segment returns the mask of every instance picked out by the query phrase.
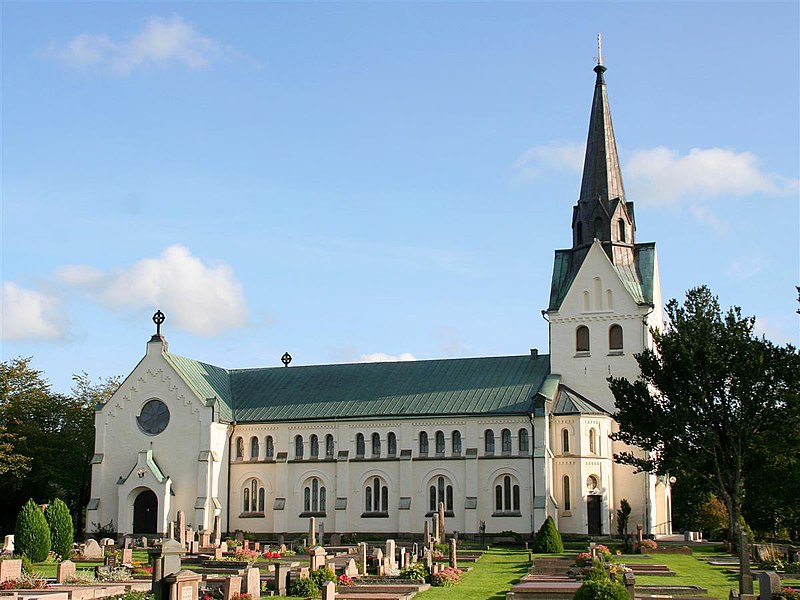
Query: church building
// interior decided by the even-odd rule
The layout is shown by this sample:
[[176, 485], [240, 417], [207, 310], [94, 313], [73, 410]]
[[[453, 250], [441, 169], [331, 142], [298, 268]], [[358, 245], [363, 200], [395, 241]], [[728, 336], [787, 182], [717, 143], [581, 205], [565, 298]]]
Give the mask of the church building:
[[511, 531], [529, 535], [551, 515], [561, 532], [597, 535], [616, 533], [615, 514], [622, 498], [632, 504], [631, 525], [642, 524], [645, 534], [671, 534], [670, 482], [614, 462], [613, 454], [630, 449], [608, 437], [615, 431], [614, 400], [606, 381], [609, 376], [636, 378], [639, 372], [634, 354], [652, 346], [651, 328], [662, 327], [662, 303], [655, 243], [637, 243], [634, 206], [625, 195], [604, 78], [605, 66], [598, 60], [580, 195], [571, 215], [572, 247], [556, 250], [548, 304], [542, 313], [549, 323], [549, 352], [513, 356], [310, 366], [286, 367], [229, 369], [171, 353], [160, 328], [165, 316], [156, 312], [157, 333], [147, 342], [145, 355], [106, 404], [97, 406], [95, 451], [87, 523], [113, 524], [121, 534], [163, 534], [180, 509], [193, 529], [210, 530], [219, 515], [223, 531], [245, 530], [262, 534], [304, 532], [312, 515], [327, 533], [419, 534], [441, 501], [445, 506], [448, 530], [469, 534]]

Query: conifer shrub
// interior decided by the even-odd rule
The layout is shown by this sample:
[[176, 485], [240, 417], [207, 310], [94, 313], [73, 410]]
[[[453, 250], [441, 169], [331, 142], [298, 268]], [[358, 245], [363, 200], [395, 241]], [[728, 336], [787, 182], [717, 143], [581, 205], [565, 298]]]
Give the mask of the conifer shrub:
[[50, 530], [51, 542], [51, 549], [58, 555], [61, 560], [66, 560], [71, 557], [74, 538], [74, 530], [72, 518], [67, 505], [60, 499], [56, 499], [46, 507], [44, 515]]
[[564, 551], [563, 541], [552, 517], [548, 516], [540, 528], [536, 535], [533, 547], [533, 552], [538, 553], [560, 553]]
[[335, 583], [337, 578], [333, 570], [326, 566], [324, 567], [320, 567], [310, 573], [310, 577], [314, 582], [317, 586], [320, 590], [324, 584], [329, 581], [333, 581]]
[[318, 596], [320, 592], [319, 588], [315, 582], [309, 576], [304, 578], [300, 578], [295, 581], [292, 587], [292, 594], [295, 596], [299, 596], [305, 598]]
[[15, 546], [18, 553], [28, 557], [33, 562], [41, 562], [46, 559], [51, 548], [51, 539], [49, 527], [43, 513], [31, 498], [23, 506], [17, 516], [15, 531]]
[[585, 581], [573, 596], [573, 600], [629, 600], [628, 592], [624, 586], [607, 578], [600, 579], [590, 579]]

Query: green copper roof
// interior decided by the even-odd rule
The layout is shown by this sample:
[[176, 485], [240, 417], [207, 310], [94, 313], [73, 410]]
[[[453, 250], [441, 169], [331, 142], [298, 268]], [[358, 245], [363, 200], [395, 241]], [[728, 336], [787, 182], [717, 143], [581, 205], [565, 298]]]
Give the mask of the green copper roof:
[[604, 408], [564, 385], [560, 385], [556, 399], [552, 407], [552, 413], [556, 415], [583, 414], [610, 414], [608, 410]]
[[[167, 355], [170, 362], [193, 389], [202, 391], [200, 396], [209, 397], [212, 392], [229, 408], [232, 420], [239, 422], [263, 422], [362, 418], [494, 414], [530, 414], [533, 398], [549, 373], [549, 357], [545, 355], [477, 358], [400, 362], [366, 363], [233, 370], [229, 371], [173, 355]], [[225, 412], [220, 409], [220, 419], [228, 420]]]

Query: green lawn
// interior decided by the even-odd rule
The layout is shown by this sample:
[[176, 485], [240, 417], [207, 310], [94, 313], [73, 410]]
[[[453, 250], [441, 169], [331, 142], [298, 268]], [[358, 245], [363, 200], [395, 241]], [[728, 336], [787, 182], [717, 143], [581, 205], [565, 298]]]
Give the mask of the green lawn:
[[461, 583], [451, 588], [432, 587], [430, 590], [415, 597], [421, 600], [453, 599], [466, 600], [499, 600], [504, 599], [508, 590], [528, 571], [528, 555], [526, 551], [492, 548], [474, 563], [465, 563], [473, 567], [471, 571], [464, 574]]

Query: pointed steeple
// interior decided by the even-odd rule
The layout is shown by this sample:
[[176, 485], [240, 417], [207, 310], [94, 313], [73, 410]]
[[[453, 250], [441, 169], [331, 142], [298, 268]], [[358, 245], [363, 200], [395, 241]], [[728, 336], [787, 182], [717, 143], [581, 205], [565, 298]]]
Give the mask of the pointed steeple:
[[587, 141], [580, 195], [573, 212], [573, 248], [589, 246], [595, 238], [602, 242], [612, 261], [616, 262], [612, 245], [632, 246], [634, 242], [633, 204], [625, 202], [625, 195], [604, 75], [606, 68], [603, 64], [601, 38], [598, 33], [598, 61], [594, 69], [596, 77]]

